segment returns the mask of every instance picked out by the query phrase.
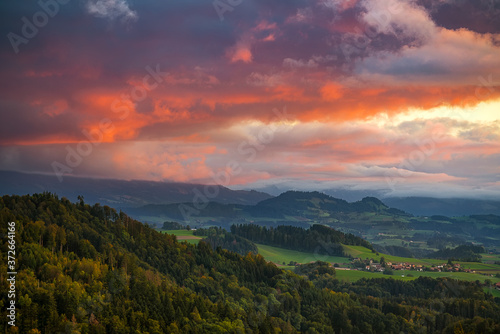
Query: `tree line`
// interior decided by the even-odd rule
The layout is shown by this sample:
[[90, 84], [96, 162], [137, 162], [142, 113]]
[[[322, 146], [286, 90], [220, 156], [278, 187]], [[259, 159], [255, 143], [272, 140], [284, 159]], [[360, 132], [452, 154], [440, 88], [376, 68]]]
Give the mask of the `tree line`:
[[308, 229], [298, 227], [281, 225], [276, 227], [266, 227], [253, 224], [240, 224], [231, 226], [231, 233], [242, 237], [254, 242], [287, 249], [302, 251], [334, 256], [345, 256], [343, 249], [342, 244], [351, 245], [363, 246], [369, 249], [373, 250], [373, 246], [367, 241], [352, 234], [346, 234], [323, 225], [315, 224]]
[[258, 252], [257, 246], [249, 240], [234, 234], [222, 228], [212, 227], [207, 229], [201, 228], [193, 231], [193, 235], [200, 236], [205, 236], [202, 240], [210, 245], [214, 249], [220, 248], [237, 253], [241, 255], [245, 255], [250, 252], [250, 253], [257, 254]]
[[428, 255], [429, 258], [433, 258], [449, 260], [455, 261], [472, 262], [481, 262], [482, 257], [479, 253], [485, 253], [485, 248], [482, 246], [467, 244], [469, 245], [461, 245], [455, 248], [445, 248], [432, 253]]

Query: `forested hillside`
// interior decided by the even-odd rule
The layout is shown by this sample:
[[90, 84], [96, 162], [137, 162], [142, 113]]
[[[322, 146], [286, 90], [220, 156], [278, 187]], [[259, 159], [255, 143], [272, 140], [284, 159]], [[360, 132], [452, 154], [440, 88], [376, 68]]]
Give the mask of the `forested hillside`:
[[480, 246], [468, 245], [462, 245], [452, 249], [445, 248], [433, 253], [429, 254], [430, 258], [444, 259], [448, 259], [456, 261], [475, 262], [480, 262], [481, 257], [480, 253], [484, 253], [485, 251], [484, 247]]
[[16, 293], [17, 310], [16, 327], [8, 326], [6, 316], [7, 294], [2, 292], [0, 326], [9, 333], [282, 333], [441, 333], [453, 333], [458, 330], [480, 333], [495, 333], [500, 331], [500, 305], [485, 293], [479, 284], [447, 280], [420, 279], [406, 283], [383, 280], [362, 281], [352, 285], [334, 280], [334, 269], [305, 271], [304, 276], [281, 270], [258, 255], [240, 255], [220, 249], [214, 251], [203, 241], [196, 246], [177, 242], [174, 236], [160, 233], [107, 206], [85, 204], [82, 198], [76, 203], [49, 193], [30, 196], [4, 196], [0, 198], [1, 244], [0, 291], [7, 291], [7, 222], [16, 222], [16, 256], [17, 260]]

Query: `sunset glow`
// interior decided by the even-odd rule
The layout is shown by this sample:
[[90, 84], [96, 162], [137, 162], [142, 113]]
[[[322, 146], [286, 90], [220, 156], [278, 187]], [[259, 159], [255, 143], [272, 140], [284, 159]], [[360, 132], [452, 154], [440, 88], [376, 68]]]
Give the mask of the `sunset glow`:
[[[228, 163], [235, 163], [241, 168], [230, 177], [229, 188], [263, 189], [272, 185], [296, 189], [326, 189], [339, 188], [377, 190], [392, 195], [419, 195], [500, 197], [500, 23], [497, 12], [481, 1], [367, 0], [352, 1], [322, 0], [279, 1], [247, 0], [220, 15], [209, 1], [86, 1], [61, 4], [58, 13], [31, 38], [23, 37], [23, 21], [42, 9], [34, 2], [4, 2], [0, 5], [3, 39], [0, 51], [0, 99], [2, 118], [0, 125], [0, 170], [55, 174], [109, 178], [214, 183], [213, 174], [227, 170]], [[81, 162], [68, 165], [68, 147], [81, 155]], [[68, 167], [64, 172], [55, 168], [54, 161]], [[11, 32], [28, 42], [13, 42]], [[478, 19], [471, 22], [466, 16], [472, 12]], [[453, 17], [445, 13], [453, 7]]]

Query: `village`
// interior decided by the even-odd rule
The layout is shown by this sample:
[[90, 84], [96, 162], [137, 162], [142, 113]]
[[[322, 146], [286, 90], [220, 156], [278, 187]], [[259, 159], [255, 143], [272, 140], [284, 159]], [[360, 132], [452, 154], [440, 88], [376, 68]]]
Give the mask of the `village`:
[[[354, 258], [351, 262], [352, 267], [342, 267], [336, 263], [332, 266], [337, 270], [348, 271], [352, 270], [356, 271], [379, 272], [388, 275], [394, 275], [396, 271], [401, 271], [401, 276], [407, 276], [409, 277], [414, 276], [410, 273], [406, 273], [405, 271], [415, 271], [422, 272], [426, 271], [431, 272], [462, 272], [475, 274], [477, 271], [462, 267], [461, 263], [451, 263], [452, 261], [438, 265], [426, 266], [418, 264], [418, 265], [406, 262], [393, 263], [391, 262], [384, 262], [383, 256], [380, 263], [373, 261], [373, 259], [368, 260], [363, 260], [359, 258]], [[493, 285], [496, 290], [500, 290], [500, 282], [493, 284]], [[492, 275], [481, 273], [482, 275], [494, 277]]]
[[400, 262], [396, 263], [390, 262], [385, 262], [383, 256], [379, 262], [377, 262], [372, 259], [363, 260], [359, 258], [354, 258], [351, 262], [352, 268], [343, 268], [336, 264], [333, 266], [338, 270], [360, 270], [374, 272], [380, 272], [388, 274], [393, 274], [392, 271], [417, 271], [421, 272], [425, 271], [436, 272], [457, 272], [476, 273], [476, 271], [469, 268], [465, 268], [459, 263], [454, 263], [451, 261], [437, 265], [428, 266], [406, 262]]
[[467, 268], [462, 268], [459, 263], [449, 264], [444, 263], [440, 265], [431, 266], [417, 265], [406, 262], [392, 263], [393, 262], [379, 263], [375, 263], [370, 259], [370, 263], [365, 266], [365, 270], [370, 271], [375, 271], [382, 272], [387, 269], [398, 270], [409, 270], [420, 271], [449, 272], [466, 272], [475, 273], [475, 271]]

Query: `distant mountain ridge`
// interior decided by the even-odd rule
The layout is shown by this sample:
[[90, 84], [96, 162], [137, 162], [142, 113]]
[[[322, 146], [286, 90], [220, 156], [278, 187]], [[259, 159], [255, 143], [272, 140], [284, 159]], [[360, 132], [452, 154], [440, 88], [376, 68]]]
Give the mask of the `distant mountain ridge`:
[[[421, 196], [396, 196], [388, 194], [387, 191], [379, 190], [357, 190], [338, 188], [320, 190], [322, 193], [351, 202], [359, 201], [367, 197], [378, 198], [390, 207], [397, 208], [417, 216], [421, 216], [442, 215], [451, 217], [455, 216], [484, 215], [492, 214], [496, 215], [500, 215], [500, 198], [483, 198], [451, 197], [445, 198], [441, 197]], [[288, 190], [287, 188], [270, 186], [256, 189], [276, 196]]]
[[421, 216], [442, 215], [452, 217], [452, 216], [485, 215], [493, 214], [496, 215], [500, 215], [500, 200], [469, 199], [461, 198], [441, 198], [419, 197], [406, 197], [404, 198], [383, 198], [384, 202], [390, 206], [398, 208], [417, 216]]
[[308, 218], [314, 218], [324, 212], [348, 213], [353, 212], [383, 212], [402, 215], [408, 215], [404, 212], [397, 209], [391, 208], [378, 199], [373, 197], [366, 197], [359, 201], [350, 203], [342, 199], [336, 198], [320, 192], [288, 191], [276, 197], [261, 201], [256, 205], [248, 209], [250, 213], [256, 216], [261, 216], [266, 214], [273, 213], [275, 218], [282, 218], [287, 215], [291, 216], [296, 215], [303, 215]]
[[[84, 196], [86, 202], [112, 206], [117, 208], [142, 206], [149, 204], [160, 204], [192, 202], [195, 197], [195, 188], [203, 193], [205, 185], [182, 183], [176, 183], [134, 180], [130, 181], [111, 179], [100, 179], [66, 176], [63, 182], [59, 182], [55, 176], [38, 174], [31, 174], [8, 171], [0, 171], [0, 195], [19, 195], [39, 193], [47, 191], [66, 197], [72, 201], [76, 201], [79, 195]], [[214, 201], [227, 204], [243, 204], [252, 205], [272, 197], [271, 195], [262, 192], [241, 190], [232, 190], [218, 185], [218, 193]]]
[[[12, 171], [0, 171], [0, 195], [11, 194], [32, 194], [47, 191], [56, 193], [75, 202], [80, 194], [89, 202], [112, 206], [118, 209], [160, 204], [192, 203], [195, 199], [195, 188], [203, 194], [205, 185], [195, 184], [162, 182], [135, 180], [129, 181], [113, 179], [98, 179], [68, 176], [61, 182], [53, 175], [23, 173]], [[399, 209], [417, 216], [445, 215], [450, 217], [457, 216], [500, 214], [500, 200], [453, 198], [409, 197], [387, 197], [374, 191], [348, 190], [331, 189], [324, 192], [314, 192], [321, 203], [329, 195], [336, 199], [336, 209], [343, 210], [348, 207], [352, 208], [367, 205], [370, 197], [374, 208], [380, 207], [381, 202], [376, 205], [373, 199], [380, 198], [386, 206]], [[254, 205], [260, 202], [259, 208], [263, 210], [269, 210], [273, 203], [279, 203], [271, 200], [275, 197], [265, 192], [250, 190], [232, 190], [228, 188], [219, 186], [217, 196], [207, 200], [224, 204]], [[320, 205], [326, 207], [334, 205], [327, 201]], [[349, 202], [359, 203], [354, 206], [348, 206]]]
[[[326, 215], [331, 215], [353, 213], [377, 213], [401, 216], [410, 216], [405, 212], [388, 206], [378, 199], [373, 197], [367, 197], [359, 201], [351, 203], [319, 192], [288, 191], [278, 196], [264, 200], [254, 205], [225, 204], [213, 202], [207, 203], [201, 207], [191, 203], [156, 205], [152, 204], [136, 208], [130, 208], [125, 211], [135, 217], [148, 216], [161, 216], [184, 221], [199, 217], [208, 217], [230, 219], [241, 219], [266, 218], [283, 220], [289, 217], [300, 217], [306, 220], [314, 220]], [[188, 217], [183, 212], [195, 213]]]

